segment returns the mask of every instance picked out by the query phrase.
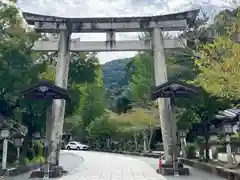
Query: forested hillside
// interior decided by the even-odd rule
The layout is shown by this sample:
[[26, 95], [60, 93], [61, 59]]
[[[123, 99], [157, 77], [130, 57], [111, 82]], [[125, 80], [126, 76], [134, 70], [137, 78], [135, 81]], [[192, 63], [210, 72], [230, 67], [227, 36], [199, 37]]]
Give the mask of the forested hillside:
[[127, 84], [127, 81], [125, 79], [125, 74], [126, 74], [125, 70], [126, 64], [130, 62], [131, 60], [131, 58], [128, 58], [124, 59], [119, 59], [113, 60], [102, 65], [101, 66], [103, 78], [103, 81], [105, 88], [111, 89], [116, 88], [122, 87], [120, 86], [125, 85]]

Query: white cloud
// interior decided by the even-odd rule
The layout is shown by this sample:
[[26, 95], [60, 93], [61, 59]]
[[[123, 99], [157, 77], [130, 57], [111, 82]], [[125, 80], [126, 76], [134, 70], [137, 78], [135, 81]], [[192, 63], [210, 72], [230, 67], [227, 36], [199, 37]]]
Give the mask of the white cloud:
[[[141, 0], [18, 0], [17, 5], [23, 11], [36, 13], [50, 15], [69, 17], [104, 17], [117, 16], [115, 17], [124, 16], [143, 16], [152, 15], [167, 14], [172, 12], [183, 11], [190, 8], [194, 4], [204, 2], [207, 0]], [[100, 62], [103, 63], [110, 60], [115, 59], [134, 56], [135, 52], [103, 52], [99, 54]], [[80, 36], [81, 40], [105, 40], [105, 34], [76, 34], [72, 37]], [[117, 34], [117, 40], [137, 39], [137, 33], [121, 33]], [[208, 2], [216, 4], [224, 4], [220, 1], [224, 0], [212, 0], [214, 2], [210, 2], [211, 0], [208, 0]]]

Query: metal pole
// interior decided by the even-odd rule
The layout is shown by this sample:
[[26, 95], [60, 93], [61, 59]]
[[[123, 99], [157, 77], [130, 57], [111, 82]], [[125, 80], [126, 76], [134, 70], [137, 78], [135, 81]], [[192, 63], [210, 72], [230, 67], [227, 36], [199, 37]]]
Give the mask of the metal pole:
[[[50, 155], [50, 163], [53, 165], [59, 165], [59, 158], [60, 146], [62, 135], [63, 125], [64, 121], [65, 107], [65, 100], [53, 100], [53, 104], [52, 115], [53, 125], [51, 135], [51, 142], [54, 142], [51, 144]], [[70, 32], [66, 29], [60, 31], [59, 42], [59, 52], [57, 65], [56, 70], [56, 75], [55, 84], [63, 88], [67, 88], [68, 72], [69, 68], [70, 54], [69, 50], [70, 38], [71, 32]]]
[[4, 171], [7, 167], [7, 158], [8, 144], [8, 140], [6, 137], [3, 142], [3, 146], [2, 159], [2, 168]]
[[[167, 70], [165, 56], [163, 39], [162, 32], [160, 28], [155, 28], [153, 29], [152, 38], [153, 48], [154, 58], [154, 62], [155, 82], [156, 86], [160, 85], [167, 82], [168, 81], [167, 74]], [[161, 130], [163, 142], [165, 159], [167, 164], [168, 164], [172, 163], [172, 159], [170, 154], [171, 150], [171, 136], [170, 132], [172, 131], [171, 128], [171, 113], [170, 99], [168, 98], [160, 98], [156, 101], [158, 101], [159, 109], [159, 114], [161, 125]]]

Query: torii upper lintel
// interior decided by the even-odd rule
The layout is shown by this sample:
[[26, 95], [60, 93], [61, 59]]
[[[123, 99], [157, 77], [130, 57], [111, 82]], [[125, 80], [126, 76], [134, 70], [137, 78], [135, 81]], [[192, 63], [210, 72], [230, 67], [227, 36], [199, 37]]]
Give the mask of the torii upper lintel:
[[188, 25], [192, 26], [200, 10], [192, 10], [178, 13], [164, 15], [152, 16], [127, 17], [110, 17], [88, 18], [69, 18], [65, 17], [49, 16], [23, 12], [23, 16], [27, 22], [27, 23], [31, 25], [35, 25], [35, 30], [39, 32], [43, 32], [54, 33], [58, 32], [62, 29], [70, 28], [73, 33], [84, 32], [105, 32], [111, 30], [118, 32], [134, 32], [147, 31], [153, 28], [157, 27], [162, 28], [163, 31], [181, 30], [186, 28]]

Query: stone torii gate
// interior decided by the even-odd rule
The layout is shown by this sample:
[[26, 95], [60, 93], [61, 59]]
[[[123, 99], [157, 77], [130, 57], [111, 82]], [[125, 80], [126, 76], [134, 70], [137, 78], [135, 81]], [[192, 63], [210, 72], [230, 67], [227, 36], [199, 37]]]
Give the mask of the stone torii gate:
[[[35, 43], [34, 51], [58, 51], [58, 60], [56, 70], [56, 77], [55, 84], [61, 87], [67, 88], [68, 73], [70, 57], [70, 52], [84, 52], [117, 51], [153, 51], [154, 55], [155, 77], [156, 86], [167, 82], [167, 72], [165, 58], [165, 50], [180, 50], [186, 46], [177, 39], [163, 39], [162, 31], [177, 31], [184, 30], [189, 25], [193, 24], [200, 10], [193, 10], [174, 14], [156, 16], [140, 17], [128, 17], [94, 18], [72, 18], [48, 16], [23, 12], [23, 16], [28, 24], [35, 26], [35, 31], [39, 33], [59, 33], [59, 41], [39, 41]], [[65, 108], [65, 100], [55, 100], [53, 104], [51, 129], [52, 129], [50, 137], [52, 142], [50, 156], [50, 163], [54, 165], [58, 165], [60, 146], [60, 142], [62, 134]], [[167, 161], [171, 162], [170, 150], [168, 145], [171, 144], [173, 137], [169, 136], [170, 132], [172, 131], [170, 122], [172, 114], [169, 99], [158, 99], [159, 109], [165, 157]], [[128, 41], [116, 41], [116, 32], [143, 32], [147, 31], [151, 33], [152, 39], [148, 40]], [[102, 33], [106, 33], [106, 41], [87, 41], [83, 42], [75, 40], [71, 41], [70, 39], [71, 33]]]

